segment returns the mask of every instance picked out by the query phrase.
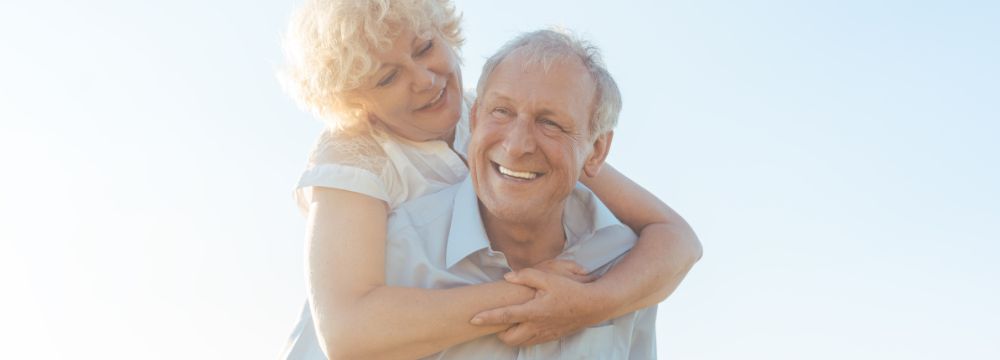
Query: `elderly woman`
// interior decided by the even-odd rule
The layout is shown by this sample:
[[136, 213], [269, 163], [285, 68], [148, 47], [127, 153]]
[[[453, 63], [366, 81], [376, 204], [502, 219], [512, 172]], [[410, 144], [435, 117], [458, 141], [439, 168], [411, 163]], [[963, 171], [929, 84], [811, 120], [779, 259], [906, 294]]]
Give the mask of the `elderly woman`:
[[288, 359], [359, 358], [415, 358], [432, 354], [453, 345], [496, 332], [509, 345], [522, 346], [553, 340], [582, 328], [660, 302], [670, 294], [701, 255], [700, 244], [688, 225], [666, 205], [610, 167], [595, 177], [582, 179], [623, 222], [640, 234], [637, 246], [614, 269], [597, 280], [587, 277], [577, 264], [556, 259], [516, 272], [508, 281], [446, 289], [422, 289], [385, 286], [385, 241], [388, 214], [401, 203], [459, 182], [468, 172], [463, 160], [468, 140], [468, 100], [463, 97], [458, 49], [462, 42], [458, 18], [447, 0], [308, 0], [292, 19], [286, 42], [290, 63], [283, 73], [286, 87], [301, 103], [329, 124], [316, 144], [295, 193], [300, 207], [307, 218], [307, 255], [309, 300], [285, 354]]

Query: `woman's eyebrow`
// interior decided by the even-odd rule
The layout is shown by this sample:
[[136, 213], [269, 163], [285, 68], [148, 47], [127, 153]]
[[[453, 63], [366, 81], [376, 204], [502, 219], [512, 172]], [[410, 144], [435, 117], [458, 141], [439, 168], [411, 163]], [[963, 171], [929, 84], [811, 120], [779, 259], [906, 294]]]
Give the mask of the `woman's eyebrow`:
[[[395, 65], [388, 63], [384, 63], [375, 71], [374, 75], [377, 81], [381, 81], [382, 78], [390, 74], [392, 69]], [[386, 72], [388, 69], [388, 73]]]
[[416, 46], [418, 42], [419, 39], [420, 41], [420, 36], [417, 36], [415, 33], [411, 42], [411, 48]]

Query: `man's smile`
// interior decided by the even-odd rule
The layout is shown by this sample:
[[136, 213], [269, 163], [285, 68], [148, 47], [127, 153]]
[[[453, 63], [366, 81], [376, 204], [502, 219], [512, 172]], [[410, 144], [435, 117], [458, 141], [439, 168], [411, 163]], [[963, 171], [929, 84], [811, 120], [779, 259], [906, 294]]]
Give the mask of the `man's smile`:
[[541, 176], [543, 174], [541, 173], [522, 170], [516, 170], [505, 167], [495, 162], [491, 162], [494, 168], [502, 175], [506, 177], [524, 181], [533, 180]]

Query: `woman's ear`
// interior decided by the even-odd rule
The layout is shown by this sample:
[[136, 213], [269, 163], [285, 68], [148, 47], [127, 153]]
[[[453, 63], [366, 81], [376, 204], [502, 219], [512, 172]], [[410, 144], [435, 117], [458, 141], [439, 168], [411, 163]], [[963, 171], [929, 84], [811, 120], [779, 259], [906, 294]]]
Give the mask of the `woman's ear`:
[[613, 131], [609, 131], [598, 136], [593, 143], [593, 150], [587, 159], [584, 164], [583, 170], [586, 175], [590, 177], [596, 176], [599, 172], [607, 157], [613, 138]]
[[344, 93], [342, 95], [344, 99], [344, 106], [355, 116], [359, 119], [370, 122], [371, 120], [368, 116], [369, 112], [367, 99], [361, 95], [356, 93]]

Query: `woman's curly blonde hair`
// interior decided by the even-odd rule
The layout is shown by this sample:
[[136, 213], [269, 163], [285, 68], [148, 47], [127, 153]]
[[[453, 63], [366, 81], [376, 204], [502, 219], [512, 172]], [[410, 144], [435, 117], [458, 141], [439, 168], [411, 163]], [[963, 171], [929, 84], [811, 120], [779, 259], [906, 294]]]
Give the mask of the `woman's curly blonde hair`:
[[395, 37], [405, 30], [410, 30], [422, 37], [430, 37], [437, 33], [457, 51], [463, 42], [460, 30], [460, 18], [450, 0], [307, 0], [293, 15], [284, 39], [284, 47], [287, 63], [279, 72], [279, 78], [286, 91], [300, 104], [334, 127], [344, 128], [364, 119], [364, 113], [359, 104], [351, 100], [351, 92], [362, 87], [380, 66], [372, 53], [390, 48]]

